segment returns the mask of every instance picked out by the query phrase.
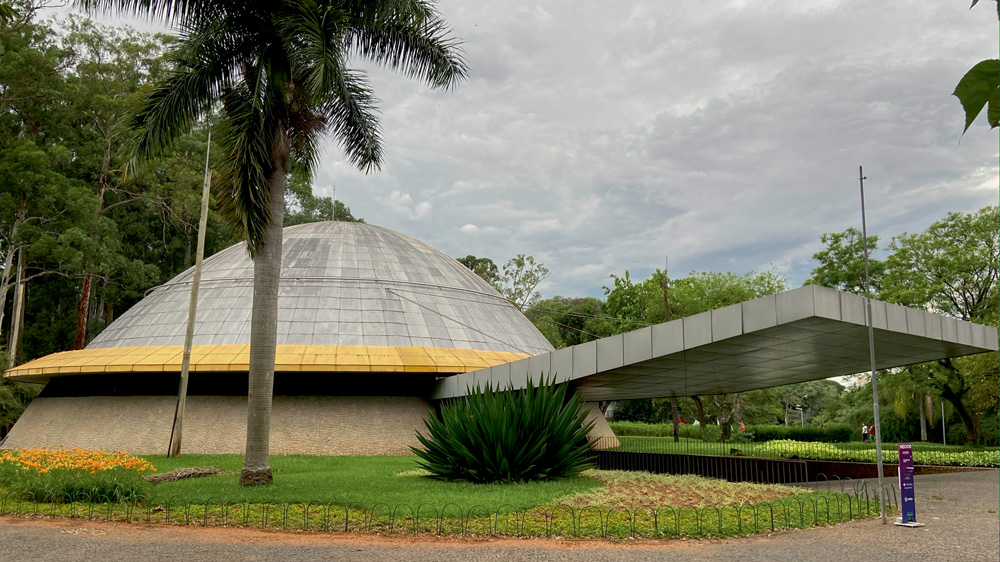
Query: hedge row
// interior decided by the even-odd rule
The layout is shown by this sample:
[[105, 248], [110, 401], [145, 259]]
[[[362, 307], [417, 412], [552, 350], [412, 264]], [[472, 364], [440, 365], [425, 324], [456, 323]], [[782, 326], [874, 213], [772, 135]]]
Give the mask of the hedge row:
[[[833, 443], [850, 441], [853, 436], [851, 428], [845, 425], [832, 425], [821, 428], [805, 427], [791, 427], [772, 425], [746, 426], [746, 433], [741, 435], [735, 427], [729, 441], [744, 441], [748, 440], [760, 442], [776, 440], [790, 440], [808, 442], [824, 442]], [[609, 423], [617, 436], [660, 437], [673, 437], [673, 428], [671, 423], [652, 424], [640, 422], [621, 421]], [[679, 435], [685, 438], [702, 439], [700, 426], [691, 424], [680, 424]], [[718, 442], [721, 438], [721, 428], [713, 423], [705, 426], [706, 436], [705, 441]]]
[[849, 442], [853, 436], [851, 428], [845, 425], [830, 425], [819, 428], [813, 427], [792, 427], [773, 425], [757, 425], [746, 427], [753, 441], [762, 442], [776, 440], [789, 440], [807, 442], [823, 442], [828, 443]]
[[[673, 437], [673, 424], [667, 423], [655, 424], [629, 421], [616, 421], [608, 423], [617, 436], [664, 437]], [[679, 436], [683, 438], [702, 440], [701, 426], [692, 424], [679, 424]], [[705, 425], [706, 441], [717, 442], [721, 439], [721, 428], [713, 424]]]

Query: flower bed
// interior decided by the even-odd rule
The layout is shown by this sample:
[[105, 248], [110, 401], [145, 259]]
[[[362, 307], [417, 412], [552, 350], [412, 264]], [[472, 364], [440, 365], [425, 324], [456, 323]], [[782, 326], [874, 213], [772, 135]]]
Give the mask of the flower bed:
[[[790, 458], [868, 462], [876, 462], [876, 449], [866, 449], [861, 450], [842, 448], [834, 444], [824, 443], [810, 443], [787, 440], [774, 440], [760, 444], [756, 450], [767, 455], [782, 458]], [[941, 451], [927, 451], [913, 450], [913, 459], [916, 464], [931, 465], [994, 467], [1000, 466], [1000, 451], [994, 450], [945, 452]], [[883, 462], [898, 463], [898, 451], [891, 448], [883, 450]]]
[[104, 451], [78, 448], [66, 449], [37, 448], [10, 450], [0, 452], [0, 487], [20, 497], [37, 501], [79, 501], [100, 498], [106, 501], [130, 501], [147, 496], [150, 486], [142, 474], [156, 470], [147, 460], [121, 452], [109, 453]]

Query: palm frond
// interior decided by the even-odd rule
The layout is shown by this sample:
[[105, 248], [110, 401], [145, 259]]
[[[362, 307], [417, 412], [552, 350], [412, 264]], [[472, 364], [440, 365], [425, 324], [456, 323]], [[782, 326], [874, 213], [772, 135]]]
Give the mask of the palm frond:
[[329, 126], [351, 163], [367, 172], [380, 168], [383, 156], [382, 141], [382, 132], [376, 115], [377, 109], [374, 96], [364, 73], [359, 71], [342, 70], [338, 75], [334, 95], [325, 108], [329, 121]]
[[344, 60], [342, 45], [344, 34], [351, 25], [350, 14], [343, 10], [319, 5], [315, 0], [300, 0], [288, 3], [288, 8], [275, 16], [274, 22], [290, 60], [294, 80], [309, 90], [312, 97], [312, 103], [321, 105], [335, 86], [336, 76]]
[[289, 134], [295, 160], [304, 170], [311, 170], [317, 154], [316, 145], [323, 132], [332, 131], [352, 163], [367, 171], [381, 167], [381, 132], [376, 115], [376, 101], [363, 73], [347, 70], [346, 53], [343, 48], [345, 35], [354, 23], [349, 12], [310, 0], [298, 0], [287, 4], [287, 9], [275, 16], [275, 24], [288, 57], [292, 78], [296, 86], [291, 93], [290, 105], [295, 109], [289, 113]]
[[135, 15], [147, 17], [151, 20], [157, 20], [172, 25], [182, 22], [192, 22], [198, 20], [211, 19], [221, 13], [238, 11], [247, 7], [247, 3], [225, 0], [74, 0], [72, 4], [92, 14], [117, 15]]
[[216, 186], [221, 212], [243, 228], [251, 257], [255, 254], [270, 218], [268, 180], [273, 168], [271, 160], [272, 147], [278, 127], [278, 121], [273, 114], [255, 105], [256, 93], [251, 91], [246, 82], [241, 82], [223, 96], [224, 116], [220, 124], [220, 143], [222, 147], [219, 182]]
[[378, 64], [400, 72], [411, 78], [422, 80], [434, 87], [451, 89], [467, 76], [468, 69], [460, 47], [461, 41], [448, 37], [451, 30], [439, 16], [433, 3], [417, 0], [403, 1], [367, 2], [356, 24], [345, 38], [348, 48], [354, 53]]
[[215, 29], [215, 33], [206, 32], [187, 37], [167, 55], [175, 68], [165, 80], [152, 87], [146, 92], [138, 109], [131, 119], [129, 125], [134, 133], [128, 169], [134, 172], [140, 163], [155, 157], [167, 149], [176, 137], [188, 131], [191, 127], [231, 85], [236, 77], [235, 73], [245, 53], [245, 46], [239, 38], [226, 33], [221, 29]]

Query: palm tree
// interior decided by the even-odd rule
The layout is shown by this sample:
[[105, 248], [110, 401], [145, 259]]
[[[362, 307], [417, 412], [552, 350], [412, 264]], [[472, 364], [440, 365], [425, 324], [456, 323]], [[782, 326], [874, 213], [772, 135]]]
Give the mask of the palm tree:
[[89, 12], [124, 13], [148, 16], [180, 28], [180, 38], [168, 55], [174, 65], [171, 75], [146, 93], [144, 103], [131, 122], [135, 136], [133, 164], [156, 156], [216, 105], [221, 103], [219, 181], [216, 192], [221, 209], [242, 227], [254, 266], [253, 314], [251, 321], [247, 442], [241, 485], [268, 484], [272, 479], [268, 455], [277, 321], [277, 306], [282, 240], [283, 206], [286, 178], [293, 166], [310, 174], [316, 161], [318, 141], [328, 132], [337, 139], [350, 162], [367, 172], [380, 168], [383, 154], [374, 97], [364, 73], [347, 67], [350, 56], [362, 58], [420, 80], [436, 88], [450, 89], [466, 77], [467, 69], [456, 40], [448, 37], [449, 30], [430, 0], [282, 0], [267, 2], [224, 0], [76, 0]]

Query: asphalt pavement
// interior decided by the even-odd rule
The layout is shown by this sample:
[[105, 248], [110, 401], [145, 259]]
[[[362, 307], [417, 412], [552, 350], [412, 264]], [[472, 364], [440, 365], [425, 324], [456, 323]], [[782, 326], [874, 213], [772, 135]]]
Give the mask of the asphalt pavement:
[[314, 534], [266, 532], [246, 529], [107, 524], [86, 521], [38, 520], [8, 517], [0, 518], [0, 560], [5, 562], [32, 561], [71, 561], [134, 562], [138, 560], [238, 561], [408, 561], [417, 562], [524, 561], [677, 562], [728, 560], [744, 562], [871, 562], [909, 559], [915, 562], [1000, 561], [1000, 483], [996, 469], [970, 472], [915, 476], [917, 517], [927, 525], [919, 529], [884, 525], [877, 520], [856, 521], [839, 525], [725, 540], [696, 540], [632, 541], [624, 543], [597, 541], [496, 539], [471, 541], [458, 538]]

